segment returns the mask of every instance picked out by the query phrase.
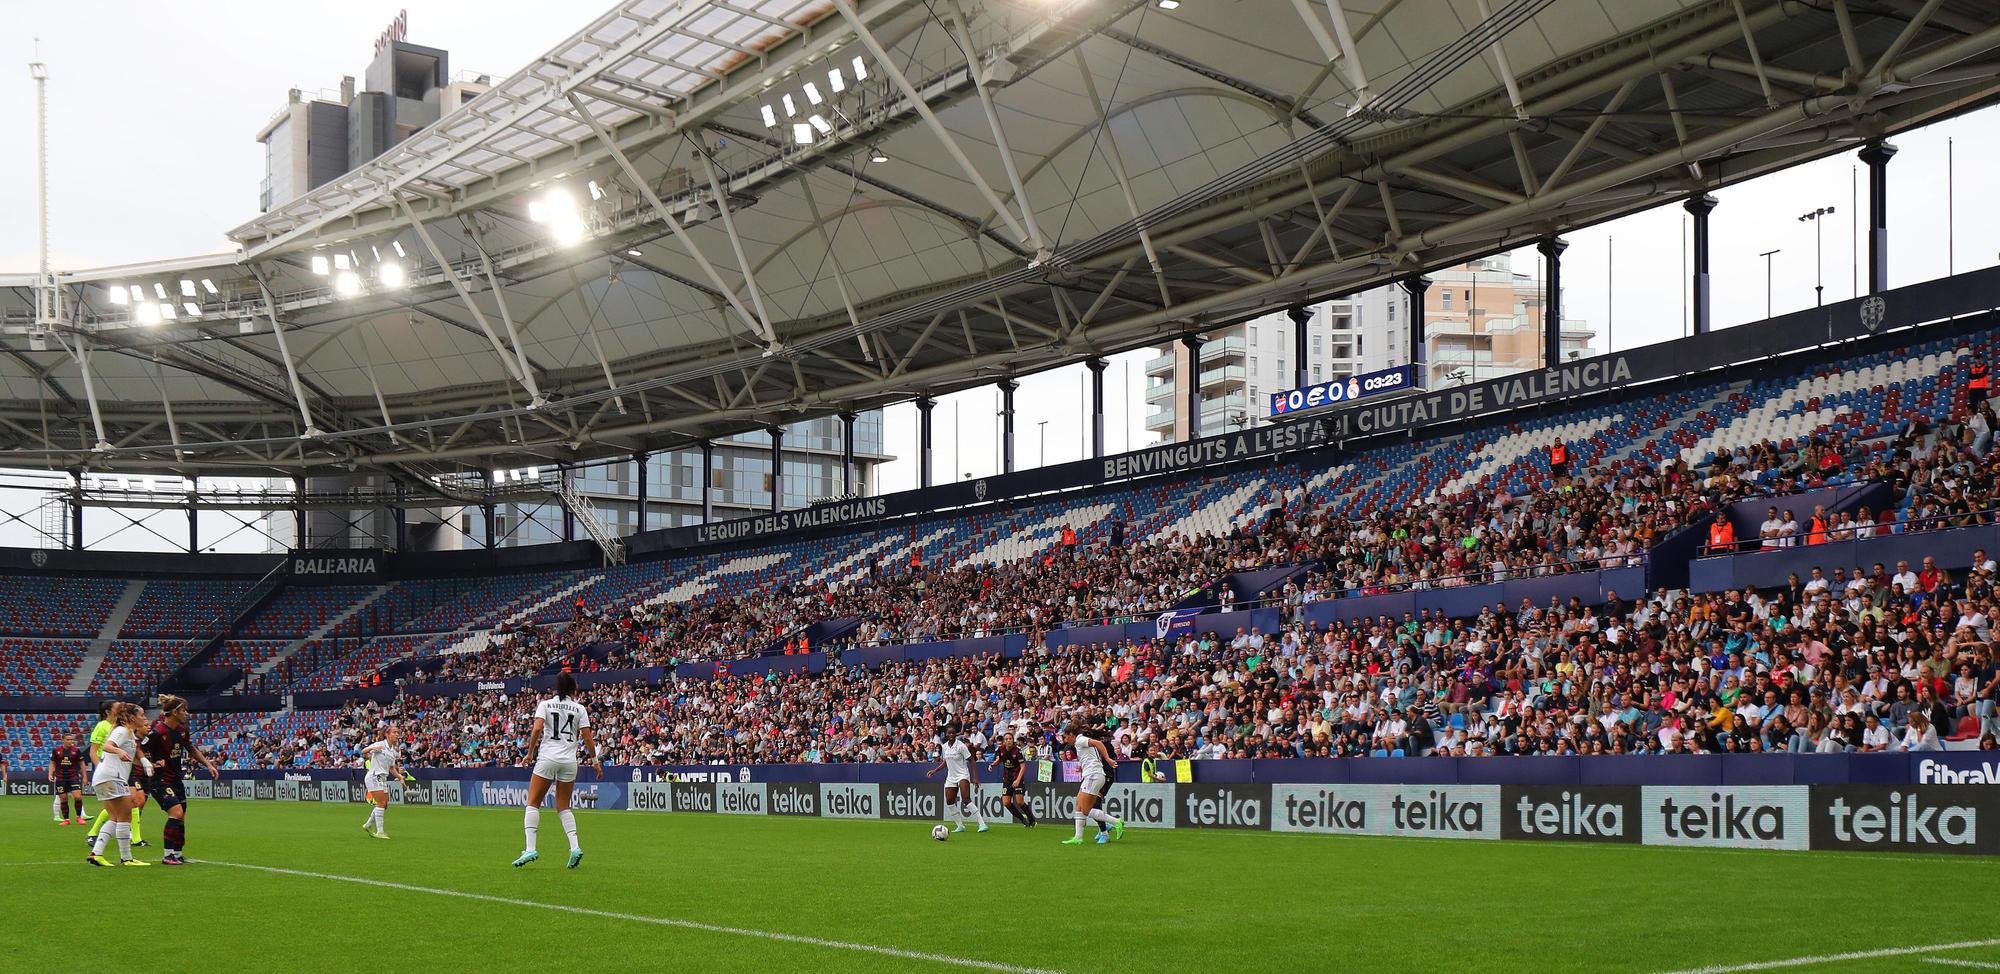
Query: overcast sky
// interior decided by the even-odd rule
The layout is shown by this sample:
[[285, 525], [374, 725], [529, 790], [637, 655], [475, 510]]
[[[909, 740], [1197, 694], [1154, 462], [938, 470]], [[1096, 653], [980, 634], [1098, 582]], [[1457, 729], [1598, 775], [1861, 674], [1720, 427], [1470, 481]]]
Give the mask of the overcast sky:
[[[0, 113], [17, 149], [0, 157], [0, 271], [32, 271], [35, 257], [34, 155], [20, 149], [33, 134], [34, 90], [25, 65], [38, 56], [50, 66], [51, 260], [60, 269], [134, 262], [229, 249], [224, 232], [254, 216], [264, 157], [254, 135], [285, 103], [287, 88], [335, 91], [342, 76], [362, 74], [377, 36], [403, 6], [409, 9], [410, 41], [449, 49], [452, 72], [507, 75], [581, 26], [597, 6], [506, 0], [341, 4], [93, 2], [59, 3], [0, 0], [7, 28], [0, 42], [13, 66], [0, 66]], [[1715, 316], [1723, 327], [1765, 317], [1765, 251], [1772, 250], [1770, 304], [1779, 314], [1814, 302], [1814, 227], [1796, 217], [1819, 206], [1835, 206], [1822, 242], [1827, 301], [1853, 296], [1854, 217], [1866, 218], [1850, 188], [1853, 152], [1723, 191], [1713, 218]], [[2000, 156], [2000, 116], [1989, 110], [1896, 139], [1901, 151], [1891, 165], [1892, 286], [1945, 275], [1949, 248], [1956, 271], [1991, 265], [2000, 259], [2000, 222], [1979, 188], [1986, 161]], [[1632, 347], [1682, 335], [1686, 327], [1684, 213], [1676, 204], [1571, 235], [1565, 262], [1565, 312], [1597, 328], [1599, 349]], [[1018, 461], [1025, 467], [1084, 456], [1085, 391], [1080, 366], [1028, 378], [1017, 398]], [[939, 478], [996, 473], [996, 391], [982, 388], [942, 399], [934, 415], [938, 434], [934, 468]], [[1143, 444], [1143, 351], [1117, 357], [1107, 375], [1108, 443], [1115, 452]], [[887, 449], [903, 458], [881, 472], [883, 489], [915, 486], [913, 407], [887, 411]], [[1947, 138], [1955, 139], [1959, 188], [1955, 234], [1946, 238]], [[118, 547], [165, 547], [158, 538], [130, 529], [114, 540]], [[27, 529], [0, 523], [0, 544], [31, 544]], [[1539, 274], [1539, 257], [1531, 250], [1516, 255], [1516, 271]]]

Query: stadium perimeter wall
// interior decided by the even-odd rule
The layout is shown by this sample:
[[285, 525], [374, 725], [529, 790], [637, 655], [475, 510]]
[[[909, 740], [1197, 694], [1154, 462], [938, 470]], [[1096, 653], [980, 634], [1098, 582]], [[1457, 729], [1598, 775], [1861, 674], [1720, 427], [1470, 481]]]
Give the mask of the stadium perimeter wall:
[[[1673, 784], [1122, 782], [1111, 787], [1105, 807], [1137, 828], [1202, 828], [1396, 837], [1578, 841], [1694, 847], [2000, 855], [2000, 794], [1989, 769], [1951, 773], [1986, 784]], [[582, 809], [937, 822], [944, 820], [943, 790], [937, 782], [739, 780], [756, 769], [701, 768], [688, 771], [708, 780], [618, 780], [579, 782], [572, 802]], [[337, 773], [291, 772], [190, 782], [195, 799], [337, 802], [363, 802], [360, 785]], [[521, 807], [527, 784], [517, 778], [439, 777], [395, 789], [394, 800], [405, 804], [459, 807]], [[1032, 783], [1023, 792], [1038, 814], [1058, 827], [1073, 814], [1074, 784]], [[988, 820], [1007, 822], [997, 785], [984, 784], [977, 797]]]

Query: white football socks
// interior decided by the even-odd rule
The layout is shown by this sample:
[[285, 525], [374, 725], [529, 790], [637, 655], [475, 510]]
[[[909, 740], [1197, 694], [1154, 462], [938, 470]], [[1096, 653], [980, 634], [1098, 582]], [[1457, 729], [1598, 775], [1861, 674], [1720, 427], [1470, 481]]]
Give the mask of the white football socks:
[[574, 852], [580, 850], [576, 822], [572, 810], [566, 808], [559, 811], [559, 818], [567, 836], [570, 850]]
[[[128, 861], [132, 859], [131, 844], [131, 826], [129, 822], [115, 823], [116, 835], [121, 861]], [[102, 841], [102, 833], [100, 833], [100, 845]]]
[[540, 809], [536, 806], [527, 806], [524, 812], [524, 829], [526, 840], [525, 851], [532, 852], [537, 850], [537, 836], [540, 818]]

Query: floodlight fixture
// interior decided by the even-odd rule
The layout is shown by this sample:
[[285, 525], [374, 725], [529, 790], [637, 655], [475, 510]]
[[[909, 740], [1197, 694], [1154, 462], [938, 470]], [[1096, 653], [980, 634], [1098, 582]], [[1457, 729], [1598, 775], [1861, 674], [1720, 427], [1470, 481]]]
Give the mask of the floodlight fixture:
[[201, 316], [202, 312], [199, 304], [192, 301], [187, 301], [182, 303], [182, 308], [189, 317], [197, 318]]
[[326, 256], [315, 254], [310, 259], [310, 265], [312, 273], [318, 276], [326, 276], [329, 272], [329, 265]]
[[158, 325], [161, 320], [161, 313], [157, 305], [149, 301], [144, 301], [134, 306], [134, 316], [140, 324], [148, 326]]
[[812, 82], [806, 82], [803, 87], [804, 93], [811, 104], [818, 105], [822, 103], [823, 99], [817, 86]]
[[844, 77], [841, 71], [837, 66], [829, 70], [828, 80], [831, 91], [836, 94], [843, 92], [846, 87]]
[[407, 280], [406, 273], [400, 262], [394, 261], [386, 261], [379, 265], [377, 271], [378, 282], [386, 288], [395, 289], [403, 288]]
[[764, 123], [767, 128], [774, 128], [778, 125], [774, 109], [768, 104], [760, 105], [761, 115]]
[[181, 295], [185, 297], [192, 297], [197, 294], [195, 284], [191, 279], [181, 279], [179, 282], [179, 290]]
[[809, 145], [812, 141], [812, 127], [806, 123], [794, 123], [793, 128], [794, 142], [800, 145]]
[[351, 297], [359, 294], [362, 289], [362, 283], [359, 276], [352, 271], [343, 270], [334, 277], [334, 289], [337, 295], [344, 297]]
[[863, 56], [858, 55], [852, 58], [851, 65], [855, 80], [860, 81], [868, 79], [868, 74]]
[[219, 290], [211, 279], [203, 278], [200, 283], [208, 295], [219, 295]]
[[129, 304], [129, 300], [127, 292], [123, 286], [113, 285], [108, 289], [107, 298], [110, 304], [117, 306], [125, 306]]

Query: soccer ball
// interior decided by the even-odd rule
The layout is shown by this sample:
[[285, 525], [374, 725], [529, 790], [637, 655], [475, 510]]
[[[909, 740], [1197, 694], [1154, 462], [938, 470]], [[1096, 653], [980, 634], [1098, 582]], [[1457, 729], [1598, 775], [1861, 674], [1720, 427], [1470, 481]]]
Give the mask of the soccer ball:
[[947, 840], [949, 835], [949, 830], [944, 825], [940, 824], [933, 827], [931, 831], [931, 836], [934, 840], [942, 842]]

